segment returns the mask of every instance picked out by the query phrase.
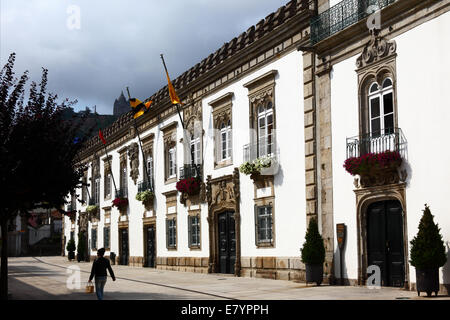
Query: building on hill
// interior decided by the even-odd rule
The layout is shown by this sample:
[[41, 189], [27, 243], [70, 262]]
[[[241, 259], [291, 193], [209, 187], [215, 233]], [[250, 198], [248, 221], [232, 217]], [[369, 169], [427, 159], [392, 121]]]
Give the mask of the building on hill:
[[119, 116], [129, 111], [130, 109], [130, 108], [129, 104], [124, 95], [122, 90], [121, 94], [118, 99], [115, 100], [113, 108], [113, 115], [115, 116]]
[[[447, 202], [450, 176], [446, 146], [446, 127], [450, 120], [445, 93], [450, 86], [450, 61], [445, 55], [450, 49], [450, 38], [445, 34], [450, 28], [450, 2], [434, 0], [315, 0], [292, 0], [173, 80], [173, 84], [183, 102], [181, 113], [186, 130], [182, 127], [176, 107], [170, 102], [167, 86], [150, 96], [153, 102], [150, 112], [137, 119], [144, 155], [140, 150], [131, 112], [123, 114], [104, 131], [109, 157], [105, 155], [102, 143], [97, 136], [87, 142], [80, 154], [81, 161], [90, 165], [83, 178], [90, 188], [77, 191], [80, 197], [94, 207], [80, 206], [74, 219], [64, 218], [66, 237], [84, 230], [91, 257], [101, 247], [120, 264], [190, 272], [225, 273], [241, 276], [296, 280], [305, 280], [305, 267], [299, 258], [309, 219], [316, 218], [326, 247], [325, 282], [366, 285], [369, 265], [379, 265], [383, 285], [413, 289], [416, 281], [414, 269], [409, 262], [409, 242], [416, 234], [424, 203], [429, 203], [447, 246], [450, 240], [450, 219]], [[345, 161], [371, 153], [382, 154], [389, 152], [397, 153], [403, 161], [394, 170], [382, 170], [374, 177], [348, 174], [343, 167]], [[336, 224], [345, 224], [347, 234], [341, 263]], [[449, 261], [439, 274], [443, 289], [450, 284], [450, 266]], [[117, 195], [129, 201], [119, 208], [112, 204]], [[151, 197], [142, 202], [135, 197], [144, 190]], [[192, 177], [199, 185], [184, 189]], [[115, 193], [111, 172], [118, 186]]]

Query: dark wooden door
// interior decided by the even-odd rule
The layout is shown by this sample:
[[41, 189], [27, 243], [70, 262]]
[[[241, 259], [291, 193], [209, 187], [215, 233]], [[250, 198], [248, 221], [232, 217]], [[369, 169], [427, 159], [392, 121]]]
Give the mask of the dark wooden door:
[[225, 273], [234, 274], [235, 270], [236, 254], [235, 223], [234, 216], [234, 212], [228, 211], [218, 215], [219, 247], [219, 273]]
[[128, 229], [126, 228], [122, 229], [120, 229], [121, 240], [121, 244], [120, 263], [122, 265], [128, 265], [129, 249]]
[[384, 201], [371, 204], [368, 209], [367, 216], [367, 239], [368, 261], [368, 266], [373, 265], [379, 266], [381, 270], [381, 286], [389, 286], [402, 287], [404, 284], [404, 254], [403, 249], [404, 245], [403, 236], [403, 218], [401, 204], [397, 201]]
[[153, 224], [152, 226], [148, 226], [146, 229], [146, 266], [149, 267], [155, 267], [155, 230]]

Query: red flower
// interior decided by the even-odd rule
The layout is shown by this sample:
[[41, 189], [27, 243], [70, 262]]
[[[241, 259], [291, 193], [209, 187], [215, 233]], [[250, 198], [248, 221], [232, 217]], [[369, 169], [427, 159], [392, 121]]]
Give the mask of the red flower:
[[180, 192], [190, 194], [188, 195], [196, 194], [199, 190], [200, 186], [200, 182], [199, 179], [191, 177], [192, 178], [181, 179], [183, 180], [178, 181], [176, 185], [176, 189]]
[[400, 166], [402, 162], [402, 159], [398, 151], [386, 151], [379, 153], [368, 153], [362, 156], [358, 157], [353, 157], [346, 160], [343, 165], [347, 172], [348, 172], [352, 175], [360, 174], [359, 175], [369, 174], [369, 173], [377, 170]]
[[120, 209], [121, 208], [122, 208], [128, 205], [128, 199], [126, 198], [122, 198], [118, 197], [113, 200], [113, 204], [111, 205], [115, 206]]

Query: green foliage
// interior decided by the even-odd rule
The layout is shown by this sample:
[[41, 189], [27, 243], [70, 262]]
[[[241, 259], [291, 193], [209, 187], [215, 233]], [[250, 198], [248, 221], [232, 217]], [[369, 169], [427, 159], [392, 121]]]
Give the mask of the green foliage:
[[75, 242], [73, 238], [71, 238], [68, 242], [66, 247], [68, 252], [73, 252], [77, 249], [76, 248]]
[[271, 166], [273, 160], [272, 158], [268, 156], [263, 156], [265, 157], [260, 157], [250, 162], [248, 161], [242, 164], [239, 168], [240, 172], [244, 174], [249, 175], [258, 172], [260, 172], [262, 168], [267, 168]]
[[85, 246], [86, 248], [84, 232], [79, 232], [78, 237], [77, 253], [80, 255], [81, 255], [81, 259], [84, 260]]
[[145, 204], [146, 203], [153, 199], [154, 195], [154, 193], [153, 192], [149, 190], [145, 190], [145, 191], [140, 192], [135, 196], [136, 200], [140, 201]]
[[99, 210], [99, 206], [95, 205], [90, 205], [86, 208], [86, 212], [91, 215], [95, 215], [98, 211]]
[[318, 227], [317, 221], [313, 218], [309, 221], [309, 225], [305, 237], [305, 242], [301, 251], [301, 256], [302, 262], [310, 264], [322, 264], [325, 260], [325, 249], [323, 239], [319, 232]]
[[420, 221], [418, 229], [418, 234], [411, 240], [410, 263], [418, 269], [432, 269], [441, 267], [446, 263], [447, 259], [444, 245], [438, 224], [435, 224], [429, 207], [425, 203], [425, 208], [423, 211], [423, 215]]

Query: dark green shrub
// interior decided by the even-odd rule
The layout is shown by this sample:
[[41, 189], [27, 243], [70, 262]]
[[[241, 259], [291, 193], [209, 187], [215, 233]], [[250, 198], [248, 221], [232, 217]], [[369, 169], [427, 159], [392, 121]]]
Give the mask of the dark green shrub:
[[72, 237], [68, 242], [66, 247], [67, 249], [67, 251], [72, 252], [74, 252], [76, 248], [74, 239]]
[[323, 239], [319, 232], [318, 227], [317, 221], [313, 218], [309, 221], [309, 225], [305, 237], [305, 242], [301, 251], [301, 259], [303, 263], [312, 264], [323, 264], [325, 257], [325, 249]]
[[443, 266], [447, 260], [445, 249], [438, 225], [434, 223], [433, 216], [430, 211], [430, 210], [426, 203], [423, 211], [423, 215], [420, 221], [418, 229], [419, 229], [418, 234], [411, 240], [410, 263], [418, 269], [424, 270], [425, 269], [434, 269]]
[[85, 246], [85, 239], [84, 232], [79, 232], [78, 237], [77, 254], [79, 254], [81, 258], [81, 260], [84, 260]]

